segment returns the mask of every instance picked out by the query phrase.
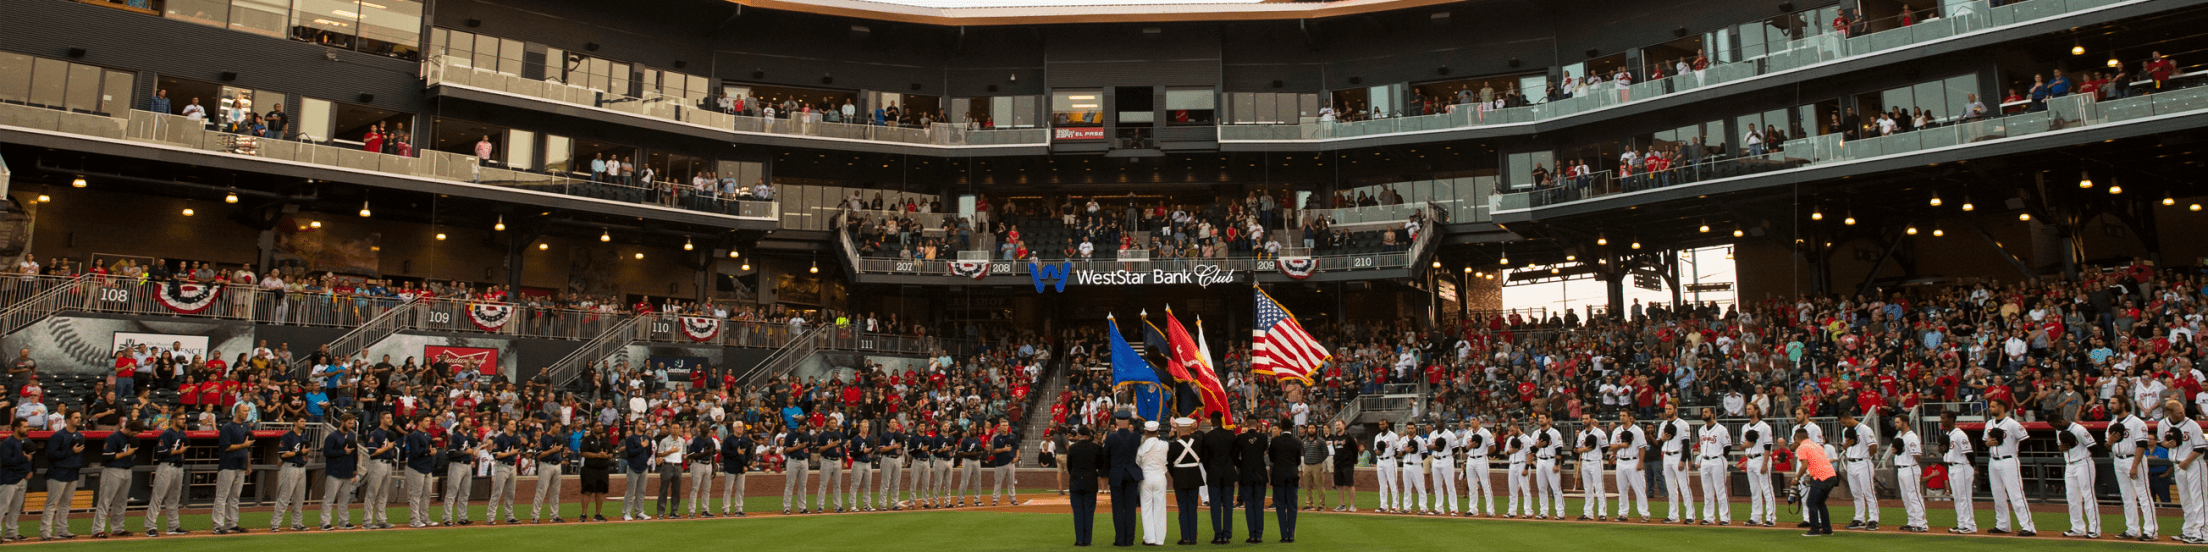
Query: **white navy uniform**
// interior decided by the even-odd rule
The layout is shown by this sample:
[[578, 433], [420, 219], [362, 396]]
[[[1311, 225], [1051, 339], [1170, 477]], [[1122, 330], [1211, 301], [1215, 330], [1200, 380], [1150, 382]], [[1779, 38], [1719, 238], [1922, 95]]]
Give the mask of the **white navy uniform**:
[[[2154, 512], [2155, 507], [2149, 487], [2149, 469], [2147, 461], [2142, 456], [2151, 450], [2151, 436], [2146, 422], [2135, 415], [2128, 415], [2108, 425], [2106, 436], [2125, 520], [2125, 536], [2155, 536], [2159, 525]], [[2136, 473], [2132, 468], [2137, 465]]]
[[1659, 436], [1668, 434], [1669, 438], [1663, 441], [1661, 450], [1662, 470], [1668, 500], [1666, 521], [1694, 519], [1694, 492], [1689, 486], [1691, 482], [1691, 470], [1686, 461], [1690, 452], [1691, 429], [1685, 419], [1675, 418], [1660, 423]]
[[1615, 477], [1620, 503], [1618, 511], [1619, 518], [1623, 518], [1629, 508], [1636, 510], [1638, 516], [1644, 520], [1649, 517], [1649, 503], [1642, 459], [1648, 447], [1645, 432], [1637, 423], [1618, 427], [1611, 432], [1610, 443], [1625, 445], [1615, 452]]
[[1953, 532], [1966, 533], [1976, 533], [1977, 529], [1973, 506], [1974, 502], [1973, 491], [1976, 473], [1969, 455], [1976, 450], [1976, 442], [1968, 433], [1958, 427], [1946, 432], [1947, 446], [1941, 460], [1948, 467], [1948, 484], [1956, 520]]
[[2058, 445], [2067, 444], [2061, 451], [2064, 464], [2065, 492], [2069, 509], [2069, 532], [2079, 535], [2097, 535], [2100, 531], [2100, 508], [2095, 495], [2095, 461], [2090, 449], [2096, 442], [2089, 431], [2080, 424], [2071, 423], [2058, 436]]
[[1484, 427], [1477, 430], [1468, 430], [1460, 432], [1457, 442], [1465, 450], [1466, 458], [1465, 472], [1467, 485], [1465, 513], [1480, 513], [1484, 502], [1484, 512], [1491, 515], [1495, 513], [1493, 502], [1493, 487], [1490, 477], [1488, 455], [1495, 446], [1493, 434]]
[[1435, 508], [1445, 513], [1453, 515], [1457, 512], [1456, 487], [1457, 473], [1454, 463], [1454, 455], [1458, 444], [1452, 432], [1444, 429], [1437, 429], [1427, 437], [1427, 449], [1433, 456], [1431, 477], [1436, 497], [1434, 503]]
[[1400, 436], [1392, 431], [1385, 431], [1376, 436], [1373, 441], [1373, 450], [1379, 487], [1379, 506], [1383, 511], [1399, 509], [1401, 504], [1401, 493], [1399, 474], [1399, 464], [1396, 460], [1396, 442]]
[[2016, 531], [2037, 532], [2022, 487], [2020, 462], [2017, 456], [2021, 442], [2027, 434], [2023, 426], [2012, 415], [1987, 423], [1982, 436], [1989, 441], [1989, 481], [1994, 499], [1995, 515], [1995, 530], [2012, 531], [2012, 512]]
[[1141, 523], [1142, 542], [1146, 544], [1163, 545], [1168, 530], [1166, 518], [1167, 503], [1166, 494], [1169, 484], [1166, 464], [1169, 445], [1163, 440], [1154, 437], [1143, 440], [1136, 453], [1136, 464], [1141, 470], [1143, 478], [1139, 486], [1140, 493], [1139, 516]]
[[1770, 423], [1758, 420], [1743, 427], [1741, 443], [1749, 487], [1751, 507], [1749, 522], [1776, 523], [1777, 502], [1770, 471], [1771, 459], [1769, 455], [1773, 438]]
[[1537, 444], [1541, 436], [1546, 436], [1547, 444], [1536, 449], [1534, 458], [1536, 492], [1541, 502], [1535, 514], [1562, 518], [1565, 514], [1565, 501], [1561, 483], [1558, 454], [1567, 443], [1558, 429], [1551, 427], [1537, 431]]
[[1605, 488], [1603, 474], [1604, 469], [1603, 457], [1609, 443], [1607, 431], [1590, 427], [1579, 432], [1575, 438], [1574, 448], [1584, 447], [1590, 450], [1579, 453], [1579, 466], [1581, 480], [1584, 488], [1583, 509], [1582, 516], [1599, 520], [1607, 517], [1608, 507], [1608, 493]]
[[1920, 435], [1913, 431], [1907, 431], [1895, 437], [1893, 448], [1896, 477], [1900, 496], [1905, 506], [1906, 527], [1926, 528], [1928, 522], [1925, 512], [1922, 484], [1922, 466], [1919, 461], [1923, 451]]
[[1696, 462], [1700, 473], [1704, 497], [1702, 522], [1707, 523], [1730, 523], [1730, 498], [1728, 470], [1728, 451], [1733, 443], [1729, 430], [1721, 424], [1709, 423], [1700, 428], [1697, 441]]
[[1860, 422], [1851, 427], [1843, 427], [1841, 443], [1843, 447], [1844, 472], [1853, 506], [1853, 521], [1865, 524], [1875, 524], [1880, 521], [1873, 479], [1873, 458], [1878, 436], [1871, 424]]

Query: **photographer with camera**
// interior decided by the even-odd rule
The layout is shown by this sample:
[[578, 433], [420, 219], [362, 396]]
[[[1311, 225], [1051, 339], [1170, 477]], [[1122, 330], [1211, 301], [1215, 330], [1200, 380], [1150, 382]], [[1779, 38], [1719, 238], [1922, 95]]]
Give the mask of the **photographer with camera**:
[[1832, 535], [1831, 522], [1826, 504], [1831, 490], [1839, 480], [1823, 446], [1811, 440], [1807, 430], [1797, 425], [1791, 445], [1794, 449], [1798, 462], [1798, 467], [1794, 482], [1797, 487], [1807, 486], [1805, 516], [1810, 525], [1804, 537]]

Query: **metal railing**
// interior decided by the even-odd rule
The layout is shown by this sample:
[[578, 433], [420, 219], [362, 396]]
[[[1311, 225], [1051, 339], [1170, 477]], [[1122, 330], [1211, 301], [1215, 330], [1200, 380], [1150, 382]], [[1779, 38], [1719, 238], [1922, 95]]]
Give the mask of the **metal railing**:
[[937, 123], [921, 127], [826, 122], [818, 119], [826, 112], [782, 113], [773, 118], [729, 114], [692, 104], [687, 99], [658, 96], [636, 98], [548, 80], [535, 80], [470, 66], [463, 62], [447, 62], [448, 56], [434, 56], [423, 62], [424, 87], [463, 86], [485, 91], [571, 105], [678, 123], [716, 131], [939, 146], [1036, 146], [1050, 143], [1048, 128], [1007, 129], [981, 129], [959, 124]]
[[570, 353], [545, 368], [556, 389], [572, 383], [585, 367], [601, 362], [639, 339], [639, 324], [645, 317], [625, 316]]
[[1493, 196], [1495, 211], [1516, 210], [1568, 202], [1787, 170], [2015, 139], [2048, 132], [2093, 127], [2156, 116], [2195, 112], [2208, 109], [2208, 87], [2197, 87], [2098, 102], [2086, 93], [2048, 99], [2045, 110], [1964, 120], [1916, 130], [1854, 140], [1844, 140], [1842, 134], [1829, 134], [1784, 142], [1782, 151], [1716, 160], [1652, 174], [1635, 175], [1632, 179], [1607, 188], [1567, 189], [1562, 187]]
[[772, 378], [777, 378], [795, 369], [798, 365], [818, 351], [822, 340], [820, 335], [831, 330], [831, 326], [824, 324], [809, 330], [798, 336], [785, 346], [770, 355], [742, 378], [747, 385], [754, 385]]
[[82, 275], [72, 278], [33, 275], [8, 277], [2, 284], [9, 299], [7, 308], [0, 312], [0, 335], [11, 334], [63, 311], [80, 308], [91, 275]]
[[[376, 343], [408, 327], [408, 322], [424, 309], [420, 304], [408, 304], [399, 307], [384, 310], [367, 321], [326, 344], [333, 362], [341, 362], [363, 353]], [[293, 360], [290, 367], [294, 374], [304, 374], [311, 368], [312, 356], [302, 356]]]
[[677, 199], [647, 188], [596, 181], [571, 175], [515, 170], [482, 165], [474, 156], [430, 150], [417, 150], [413, 157], [385, 154], [304, 141], [227, 133], [211, 129], [208, 123], [174, 115], [132, 110], [124, 118], [71, 112], [22, 105], [0, 104], [0, 124], [135, 142], [182, 147], [202, 151], [387, 174], [559, 194], [646, 205], [663, 204], [667, 207], [744, 218], [779, 220], [779, 209], [775, 203], [686, 193]]
[[2149, 0], [2025, 0], [1991, 8], [1985, 0], [1948, 5], [1946, 16], [1880, 31], [1844, 36], [1816, 23], [1806, 28], [1811, 34], [1798, 39], [1760, 44], [1766, 53], [1736, 62], [1713, 64], [1704, 69], [1620, 87], [1605, 81], [1563, 98], [1524, 106], [1492, 109], [1476, 104], [1458, 104], [1439, 114], [1394, 117], [1350, 122], [1314, 122], [1274, 125], [1223, 125], [1218, 127], [1220, 142], [1316, 141], [1551, 121], [1591, 113], [1725, 83], [1737, 82], [1917, 45], [1954, 39], [1958, 36], [2123, 5], [2143, 3]]
[[[1075, 272], [1149, 271], [1153, 270], [1176, 271], [1187, 270], [1199, 265], [1216, 266], [1225, 271], [1258, 273], [1278, 270], [1277, 259], [1263, 259], [1247, 257], [1183, 258], [1136, 260], [1074, 260], [1050, 259], [1049, 264], [1071, 263]], [[1413, 268], [1434, 232], [1423, 232], [1408, 244], [1399, 244], [1399, 250], [1364, 254], [1315, 256], [1316, 272]], [[846, 232], [840, 232], [846, 259], [859, 274], [951, 275], [950, 268], [958, 261], [946, 259], [889, 259], [860, 257]], [[1029, 274], [1029, 260], [988, 260], [988, 276], [1025, 276]]]

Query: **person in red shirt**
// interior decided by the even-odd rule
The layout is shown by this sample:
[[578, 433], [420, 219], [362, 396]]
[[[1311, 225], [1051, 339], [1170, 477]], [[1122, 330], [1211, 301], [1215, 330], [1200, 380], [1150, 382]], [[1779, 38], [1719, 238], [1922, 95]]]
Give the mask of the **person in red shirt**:
[[1835, 17], [1831, 24], [1833, 31], [1845, 38], [1850, 34], [1850, 23], [1845, 11]]
[[186, 380], [178, 386], [178, 396], [180, 403], [188, 407], [198, 406], [200, 404], [198, 392], [200, 384], [196, 382], [194, 378], [187, 376]]
[[2165, 84], [2176, 72], [2176, 66], [2173, 61], [2156, 50], [2150, 57], [2150, 61], [2146, 63], [2144, 71], [2155, 83], [2155, 89], [2160, 90], [2165, 88]]

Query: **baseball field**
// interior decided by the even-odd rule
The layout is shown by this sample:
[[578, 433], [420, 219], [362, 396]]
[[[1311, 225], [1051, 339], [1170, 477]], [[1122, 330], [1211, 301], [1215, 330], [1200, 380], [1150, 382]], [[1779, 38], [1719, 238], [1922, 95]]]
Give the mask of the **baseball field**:
[[[246, 511], [243, 516], [250, 534], [210, 536], [204, 513], [184, 516], [189, 535], [91, 540], [89, 518], [73, 519], [77, 539], [42, 543], [36, 539], [35, 516], [22, 520], [32, 549], [133, 551], [340, 550], [347, 552], [420, 552], [429, 550], [683, 550], [706, 546], [795, 552], [873, 550], [888, 552], [967, 552], [1001, 550], [1074, 549], [1067, 499], [1049, 490], [1027, 490], [1020, 506], [792, 516], [781, 516], [779, 497], [752, 497], [746, 502], [749, 517], [577, 523], [581, 504], [565, 504], [566, 524], [527, 525], [527, 504], [522, 504], [523, 526], [484, 526], [480, 501], [475, 508], [477, 524], [466, 527], [405, 529], [405, 508], [393, 508], [389, 517], [400, 529], [268, 533], [266, 511]], [[2068, 527], [2067, 514], [2038, 504], [2038, 537], [1949, 535], [1954, 518], [1944, 502], [1932, 502], [1930, 533], [1900, 533], [1903, 512], [1897, 507], [1885, 508], [1883, 530], [1872, 532], [1839, 529], [1831, 537], [1803, 538], [1792, 523], [1799, 518], [1783, 509], [1776, 528], [1697, 526], [1393, 515], [1369, 513], [1378, 498], [1369, 491], [1360, 497], [1362, 513], [1305, 512], [1299, 519], [1297, 543], [1279, 545], [1274, 513], [1266, 512], [1266, 544], [1244, 544], [1243, 511], [1236, 510], [1236, 544], [1191, 546], [1204, 549], [1245, 548], [1335, 550], [1373, 552], [1478, 548], [1508, 550], [1701, 552], [1738, 549], [1861, 550], [1871, 547], [1938, 547], [1944, 550], [2024, 550], [2166, 546], [2113, 539], [2124, 528], [2121, 516], [2103, 517], [2101, 540], [2060, 537]], [[1112, 536], [1108, 504], [1097, 515], [1095, 548], [1108, 547]], [[2180, 523], [2174, 508], [2158, 511], [2162, 535], [2176, 535]], [[1979, 503], [1979, 527], [1992, 528], [1991, 503]], [[1209, 541], [1209, 513], [1199, 513], [1199, 541]], [[1833, 504], [1832, 515], [1844, 525], [1852, 513], [1842, 504]], [[1735, 520], [1746, 519], [1746, 505], [1734, 504]], [[134, 510], [130, 527], [141, 532], [143, 519]], [[1580, 506], [1575, 498], [1568, 509], [1576, 517]], [[1664, 505], [1657, 502], [1652, 512], [1662, 518]], [[314, 504], [306, 521], [317, 523]], [[1180, 539], [1176, 526], [1167, 546]]]

